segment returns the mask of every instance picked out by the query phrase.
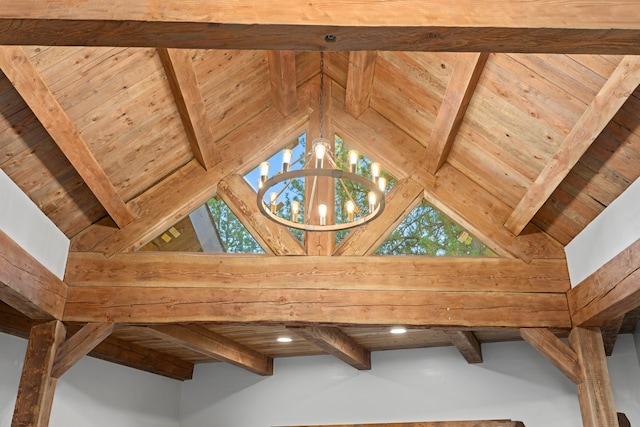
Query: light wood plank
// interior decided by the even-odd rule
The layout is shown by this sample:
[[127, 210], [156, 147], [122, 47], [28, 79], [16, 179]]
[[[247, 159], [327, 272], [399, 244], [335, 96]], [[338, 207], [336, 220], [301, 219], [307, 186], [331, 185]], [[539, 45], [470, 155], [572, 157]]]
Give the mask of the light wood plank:
[[101, 166], [80, 135], [79, 131], [69, 118], [33, 65], [22, 48], [18, 47], [1, 47], [0, 52], [0, 67], [52, 138], [117, 225], [122, 228], [134, 220], [134, 216], [122, 199]]
[[564, 140], [557, 151], [539, 175], [523, 197], [505, 223], [505, 227], [514, 234], [519, 235], [565, 178], [602, 131], [640, 84], [640, 57], [626, 56], [621, 62]]
[[267, 54], [269, 65], [269, 77], [273, 104], [285, 117], [297, 108], [297, 96], [296, 92], [297, 88], [295, 55], [295, 51], [268, 51]]
[[584, 427], [618, 427], [617, 415], [610, 380], [602, 338], [599, 328], [588, 328], [576, 327], [570, 332], [569, 339], [571, 348], [576, 352], [581, 369], [583, 381], [577, 385], [578, 397]]
[[574, 325], [583, 326], [601, 326], [624, 315], [628, 312], [640, 306], [640, 247], [640, 239], [632, 244], [568, 292], [568, 300]]
[[377, 52], [373, 51], [353, 51], [349, 53], [349, 62], [347, 80], [345, 106], [346, 110], [352, 115], [357, 118], [368, 108], [371, 95]]
[[33, 319], [58, 319], [62, 318], [67, 292], [67, 285], [30, 255], [8, 236], [0, 230], [0, 300], [29, 317]]
[[58, 348], [64, 340], [66, 331], [62, 322], [54, 320], [48, 322], [34, 325], [31, 329], [24, 363], [11, 425], [13, 427], [31, 426], [36, 427], [47, 427], [49, 423], [50, 413], [53, 401], [57, 379], [51, 376], [56, 353]]
[[468, 363], [473, 364], [478, 363], [482, 363], [483, 361], [480, 342], [479, 342], [472, 331], [464, 331], [446, 330], [445, 332], [451, 342], [458, 350]]
[[474, 53], [472, 54], [458, 54], [453, 73], [436, 118], [429, 142], [426, 149], [424, 166], [429, 173], [435, 175], [446, 160], [459, 128], [489, 55], [488, 53]]
[[215, 149], [215, 141], [211, 127], [207, 119], [204, 101], [199, 87], [192, 60], [190, 51], [186, 49], [168, 49], [162, 48], [157, 51], [162, 62], [186, 132], [195, 158], [207, 171], [220, 161]]
[[549, 330], [542, 328], [523, 328], [519, 330], [521, 337], [539, 352], [575, 384], [579, 384], [583, 382], [583, 377], [578, 358], [576, 352], [566, 345]]
[[370, 352], [339, 329], [334, 327], [319, 327], [309, 326], [303, 327], [293, 326], [288, 328], [306, 340], [339, 359], [359, 370], [371, 370], [371, 363]]
[[82, 358], [86, 355], [111, 334], [115, 326], [113, 323], [88, 323], [68, 339], [60, 346], [58, 347], [53, 368], [51, 375], [54, 378], [59, 378]]
[[423, 195], [423, 187], [412, 180], [407, 178], [398, 182], [386, 196], [385, 209], [381, 215], [376, 220], [365, 225], [352, 230], [336, 249], [333, 255], [341, 255], [356, 256], [371, 255], [411, 212], [422, 199]]
[[[558, 2], [546, 0], [536, 2], [534, 7], [527, 2], [511, 2], [507, 8], [502, 2], [486, 1], [479, 2], [438, 0], [426, 3], [419, 0], [404, 0], [400, 2], [369, 2], [365, 8], [358, 0], [306, 2], [277, 1], [273, 2], [229, 0], [223, 1], [208, 0], [197, 2], [166, 1], [160, 8], [154, 0], [135, 1], [114, 0], [107, 9], [101, 0], [82, 1], [70, 9], [64, 0], [29, 3], [29, 7], [11, 0], [1, 0], [0, 5], [0, 44], [47, 45], [54, 39], [58, 45], [82, 45], [139, 46], [220, 49], [341, 50], [412, 50], [447, 51], [556, 52], [628, 54], [640, 53], [636, 2], [619, 0], [613, 8], [607, 1], [592, 2], [587, 9], [580, 0]], [[328, 33], [336, 37], [330, 41], [324, 39]]]
[[231, 174], [218, 183], [218, 194], [267, 253], [278, 255], [304, 255], [305, 251], [303, 247], [287, 228], [273, 222], [260, 212], [256, 203], [256, 193], [241, 175]]
[[227, 362], [263, 376], [269, 376], [273, 374], [273, 358], [260, 353], [200, 326], [194, 325], [185, 326], [183, 325], [159, 325], [150, 327], [149, 328], [153, 333], [162, 338], [189, 348], [194, 351], [205, 354], [219, 360]]

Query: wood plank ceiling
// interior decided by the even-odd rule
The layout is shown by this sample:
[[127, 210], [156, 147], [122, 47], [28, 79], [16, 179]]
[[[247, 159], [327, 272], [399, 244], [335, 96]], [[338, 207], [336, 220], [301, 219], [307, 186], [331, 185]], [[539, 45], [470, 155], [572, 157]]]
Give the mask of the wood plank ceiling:
[[[74, 332], [84, 323], [116, 322], [116, 329], [91, 352], [95, 356], [180, 379], [190, 378], [192, 364], [223, 359], [264, 375], [272, 373], [272, 358], [330, 353], [364, 370], [371, 350], [455, 345], [469, 362], [481, 362], [480, 343], [520, 339], [519, 327], [549, 328], [561, 337], [572, 327], [566, 296], [569, 286], [563, 247], [640, 176], [640, 56], [640, 18], [634, 1], [580, 7], [582, 2], [509, 2], [477, 2], [473, 10], [442, 0], [434, 7], [412, 0], [390, 12], [388, 1], [366, 6], [276, 2], [237, 2], [170, 2], [160, 11], [147, 1], [113, 1], [107, 13], [97, 0], [82, 1], [70, 9], [61, 1], [36, 2], [28, 8], [17, 1], [0, 0], [0, 60], [0, 167], [72, 241], [63, 318]], [[336, 249], [330, 236], [313, 235], [304, 247], [252, 210], [253, 196], [240, 177], [301, 133], [318, 136], [320, 123], [380, 163], [400, 180], [389, 201], [389, 215], [358, 230]], [[241, 257], [214, 255], [133, 253], [217, 193], [241, 212], [241, 219], [267, 252], [267, 256]], [[479, 260], [415, 258], [389, 261], [369, 254], [422, 197], [486, 243], [500, 258]], [[37, 310], [7, 292], [0, 307], [0, 329], [23, 336], [32, 321], [17, 311]], [[627, 306], [616, 328], [615, 333], [634, 330], [638, 312]], [[398, 324], [410, 327], [406, 336], [389, 336], [389, 327]], [[320, 50], [324, 50], [325, 85], [320, 86]], [[284, 346], [274, 340], [282, 334], [296, 338]], [[321, 98], [325, 103], [323, 121], [319, 116]], [[211, 16], [200, 16], [208, 6]]]

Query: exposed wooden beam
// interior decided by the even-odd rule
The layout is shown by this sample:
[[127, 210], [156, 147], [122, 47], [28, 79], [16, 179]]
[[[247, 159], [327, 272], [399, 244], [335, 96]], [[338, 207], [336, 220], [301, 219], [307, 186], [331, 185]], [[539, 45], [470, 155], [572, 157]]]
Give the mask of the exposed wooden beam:
[[51, 376], [56, 353], [58, 348], [64, 340], [66, 331], [62, 322], [55, 320], [34, 325], [31, 329], [15, 406], [11, 425], [15, 427], [20, 426], [47, 427], [49, 422], [50, 414], [54, 396], [57, 379]]
[[385, 209], [381, 215], [376, 220], [365, 225], [352, 230], [342, 241], [335, 251], [333, 255], [343, 255], [356, 256], [371, 255], [398, 226], [423, 198], [423, 187], [412, 180], [407, 178], [398, 182], [386, 196]]
[[148, 327], [154, 334], [161, 338], [188, 348], [194, 351], [248, 370], [263, 376], [273, 375], [273, 359], [265, 355], [240, 344], [230, 339], [197, 325], [174, 325], [160, 325]]
[[480, 342], [477, 339], [473, 332], [468, 331], [444, 330], [447, 336], [451, 342], [458, 350], [468, 363], [473, 364], [483, 362]]
[[397, 423], [356, 424], [325, 425], [321, 426], [304, 426], [307, 427], [526, 427], [521, 421], [503, 420], [466, 420], [464, 421], [459, 421], [419, 422], [413, 423], [409, 422]]
[[271, 87], [272, 101], [275, 107], [286, 117], [297, 108], [297, 96], [296, 92], [297, 88], [296, 72], [295, 55], [295, 51], [276, 51], [272, 50], [267, 52], [267, 56], [269, 64], [269, 78]]
[[348, 67], [345, 106], [346, 110], [352, 115], [357, 118], [369, 107], [375, 69], [375, 64], [377, 56], [377, 51], [353, 51], [349, 53], [349, 62]]
[[[122, 252], [132, 251], [158, 235], [177, 221], [204, 203], [216, 193], [218, 183], [225, 175], [233, 173], [246, 174], [263, 159], [269, 157], [287, 142], [301, 133], [309, 118], [309, 111], [302, 108], [284, 118], [275, 108], [268, 108], [217, 143], [216, 149], [223, 161], [216, 167], [208, 171], [204, 170], [197, 161], [192, 161], [179, 169], [160, 183], [130, 202], [140, 213], [139, 218], [121, 230], [114, 230], [102, 224], [94, 224], [83, 233], [72, 240], [72, 247], [98, 251], [111, 255]], [[257, 134], [256, 129], [262, 130]]]
[[640, 83], [640, 56], [625, 56], [562, 143], [557, 151], [538, 176], [505, 223], [505, 227], [515, 235], [520, 234], [524, 228], [532, 219], [568, 174], [606, 126], [613, 118], [626, 101], [633, 93]]
[[62, 318], [67, 292], [67, 285], [30, 255], [8, 236], [0, 230], [0, 300], [29, 317], [33, 319], [58, 319]]
[[611, 356], [613, 352], [617, 338], [619, 334], [624, 320], [624, 316], [620, 316], [619, 318], [611, 320], [602, 325], [601, 330], [604, 347], [606, 356]]
[[530, 344], [535, 349], [539, 352], [575, 384], [579, 384], [583, 382], [582, 372], [576, 352], [566, 345], [548, 329], [540, 328], [521, 328], [519, 331], [522, 338]]
[[134, 216], [122, 199], [106, 174], [81, 136], [79, 131], [69, 118], [21, 47], [15, 47], [5, 46], [0, 49], [0, 67], [29, 107], [69, 161], [117, 225], [121, 228], [134, 221]]
[[631, 427], [631, 425], [630, 421], [626, 415], [626, 414], [618, 412], [617, 414], [617, 418], [619, 426], [620, 427]]
[[260, 212], [256, 203], [257, 197], [256, 193], [241, 175], [231, 174], [218, 183], [218, 194], [267, 253], [278, 255], [305, 255], [305, 249], [287, 228], [273, 222]]
[[198, 83], [191, 56], [190, 49], [171, 49], [159, 48], [158, 53], [166, 73], [170, 87], [172, 92], [194, 156], [205, 170], [209, 170], [220, 160], [214, 148], [215, 144], [213, 133], [209, 122], [207, 118], [205, 104]]
[[601, 334], [599, 328], [586, 328], [576, 327], [570, 332], [569, 339], [571, 347], [577, 355], [582, 374], [583, 381], [577, 385], [579, 403], [584, 427], [592, 427], [607, 426], [618, 427], [617, 416]]
[[580, 326], [601, 326], [622, 316], [640, 306], [640, 239], [632, 244], [568, 292], [568, 298], [573, 324]]
[[53, 368], [51, 375], [54, 378], [59, 378], [82, 358], [86, 355], [111, 334], [115, 326], [113, 323], [89, 323], [65, 341], [62, 345], [58, 347]]
[[370, 352], [365, 348], [336, 327], [321, 327], [311, 326], [299, 327], [297, 326], [288, 328], [314, 345], [359, 370], [371, 370], [371, 363]]
[[154, 0], [127, 1], [117, 0], [107, 8], [100, 0], [83, 1], [72, 8], [63, 0], [30, 2], [29, 7], [11, 0], [1, 0], [0, 8], [0, 44], [141, 46], [216, 49], [337, 50], [387, 50], [464, 51], [633, 54], [640, 53], [640, 40], [636, 4], [633, 0], [617, 1], [614, 8], [606, 1], [592, 2], [587, 9], [580, 0], [563, 1], [559, 3], [548, 0], [537, 2], [534, 8], [526, 2], [511, 2], [507, 8], [502, 2], [486, 1], [481, 2], [436, 0], [426, 3], [419, 0], [405, 0], [401, 4], [386, 2], [367, 3], [365, 8], [358, 0], [348, 0], [338, 3], [328, 1], [291, 3], [287, 1], [272, 2], [228, 0], [224, 1], [208, 0], [186, 4], [178, 0], [168, 0], [159, 8]]
[[566, 298], [568, 280], [565, 260], [540, 260], [527, 264], [518, 260], [493, 258], [369, 257], [289, 257], [162, 253], [135, 253], [106, 258], [100, 254], [75, 253], [70, 256], [66, 281], [70, 284], [64, 318], [70, 321], [91, 322], [156, 323], [217, 321], [322, 324], [356, 324], [369, 325], [400, 324], [420, 326], [478, 327], [483, 326], [569, 328]]
[[459, 128], [489, 55], [488, 53], [476, 53], [464, 54], [458, 53], [452, 75], [436, 117], [425, 154], [424, 166], [429, 173], [435, 175], [446, 160]]

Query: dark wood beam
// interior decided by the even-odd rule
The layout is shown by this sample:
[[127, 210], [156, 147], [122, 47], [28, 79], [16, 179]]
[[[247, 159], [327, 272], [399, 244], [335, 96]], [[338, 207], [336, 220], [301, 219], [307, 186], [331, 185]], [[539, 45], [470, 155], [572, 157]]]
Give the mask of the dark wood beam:
[[54, 396], [57, 379], [51, 375], [57, 350], [64, 340], [66, 331], [61, 321], [53, 320], [45, 323], [35, 324], [31, 329], [15, 406], [11, 425], [15, 427], [20, 426], [47, 427], [49, 422], [50, 414]]
[[198, 83], [191, 56], [190, 49], [171, 49], [159, 48], [158, 53], [164, 67], [168, 80], [173, 95], [194, 156], [205, 170], [209, 170], [220, 160], [215, 149], [215, 143], [211, 126], [206, 115], [206, 109]]
[[67, 291], [67, 285], [30, 255], [8, 236], [0, 230], [0, 300], [32, 319], [61, 319], [63, 313]]
[[51, 375], [54, 378], [59, 378], [82, 358], [86, 355], [111, 334], [115, 326], [113, 323], [88, 323], [77, 332], [65, 341], [62, 345], [58, 347], [53, 368]]
[[336, 327], [327, 327], [307, 326], [303, 327], [297, 326], [288, 328], [312, 344], [359, 370], [371, 370], [371, 363], [370, 352], [365, 348]]
[[583, 382], [583, 376], [576, 352], [566, 345], [548, 329], [540, 328], [521, 328], [519, 331], [522, 338], [530, 344], [535, 349], [539, 352], [575, 384], [579, 384]]
[[295, 51], [281, 51], [269, 50], [267, 54], [269, 65], [269, 76], [273, 105], [286, 117], [297, 108], [297, 83], [296, 76]]
[[606, 356], [611, 356], [613, 352], [614, 348], [624, 320], [624, 316], [612, 320], [602, 325], [601, 328], [602, 337]]
[[366, 8], [357, 0], [293, 3], [289, 1], [263, 2], [256, 0], [241, 2], [234, 0], [207, 0], [186, 4], [178, 0], [165, 1], [160, 8], [154, 0], [118, 1], [108, 8], [99, 0], [84, 1], [69, 8], [67, 2], [60, 0], [31, 2], [27, 5], [11, 0], [1, 0], [0, 8], [0, 44], [31, 45], [86, 45], [131, 46], [218, 49], [332, 50], [399, 50], [492, 52], [640, 54], [640, 31], [637, 22], [637, 5], [633, 0], [617, 1], [614, 8], [608, 1], [591, 2], [588, 8], [579, 0], [556, 2], [549, 0], [539, 1], [534, 8], [526, 2], [510, 2], [507, 8], [503, 3], [487, 0], [482, 2], [437, 0], [426, 3], [419, 0], [405, 0], [401, 6], [392, 2], [368, 3]]
[[375, 64], [377, 56], [377, 51], [353, 51], [349, 53], [349, 62], [348, 66], [345, 105], [346, 110], [353, 116], [357, 118], [369, 107], [375, 69]]
[[523, 197], [505, 223], [505, 227], [515, 235], [519, 235], [556, 189], [627, 100], [634, 92], [640, 83], [640, 57], [632, 56], [625, 56], [574, 126], [551, 159], [547, 164]]
[[468, 363], [473, 364], [483, 362], [480, 342], [477, 339], [473, 332], [469, 331], [444, 330], [447, 336], [451, 342], [458, 350]]
[[424, 166], [429, 173], [435, 175], [446, 160], [459, 128], [489, 55], [488, 53], [472, 53], [470, 54], [458, 54], [451, 79], [448, 85], [442, 102], [437, 114], [433, 127], [430, 140], [427, 145], [424, 161]]
[[0, 67], [29, 107], [69, 161], [117, 225], [122, 228], [134, 220], [133, 214], [122, 199], [106, 174], [83, 139], [79, 131], [69, 118], [21, 47], [15, 47], [5, 46], [0, 49]]
[[273, 374], [273, 362], [272, 358], [198, 325], [181, 325], [173, 324], [152, 326], [148, 328], [155, 335], [165, 340], [188, 348], [194, 351], [248, 370], [263, 376], [269, 376]]

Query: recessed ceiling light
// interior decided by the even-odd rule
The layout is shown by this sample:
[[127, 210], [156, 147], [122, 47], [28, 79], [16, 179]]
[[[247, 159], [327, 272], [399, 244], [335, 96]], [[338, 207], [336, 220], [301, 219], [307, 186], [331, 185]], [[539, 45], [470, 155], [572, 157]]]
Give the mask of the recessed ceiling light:
[[277, 340], [278, 342], [283, 343], [288, 343], [292, 342], [292, 338], [288, 337], [278, 337]]
[[395, 334], [403, 334], [407, 332], [406, 328], [402, 327], [395, 327], [390, 330], [390, 333]]

